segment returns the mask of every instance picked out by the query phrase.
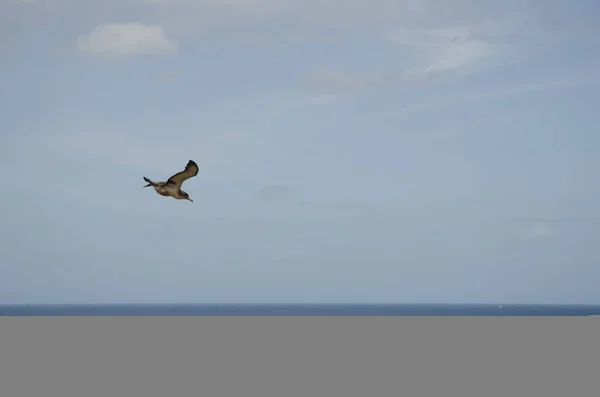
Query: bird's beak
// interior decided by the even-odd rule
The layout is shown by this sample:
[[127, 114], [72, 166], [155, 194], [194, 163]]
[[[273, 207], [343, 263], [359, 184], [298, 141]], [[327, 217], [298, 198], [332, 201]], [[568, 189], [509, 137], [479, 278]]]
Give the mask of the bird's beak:
[[192, 202], [194, 201], [190, 198], [187, 199]]

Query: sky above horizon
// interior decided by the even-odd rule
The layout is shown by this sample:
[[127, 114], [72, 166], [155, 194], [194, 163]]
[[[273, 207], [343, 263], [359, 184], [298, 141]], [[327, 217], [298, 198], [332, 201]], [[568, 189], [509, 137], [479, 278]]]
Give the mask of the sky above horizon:
[[[0, 303], [181, 302], [349, 302], [600, 303], [600, 155], [599, 110], [600, 2], [589, 0], [405, 0], [104, 0], [0, 0], [0, 175], [4, 182], [0, 187]], [[183, 185], [195, 203], [162, 197], [144, 186], [143, 176], [160, 181], [183, 169], [190, 158], [199, 163], [199, 175]]]

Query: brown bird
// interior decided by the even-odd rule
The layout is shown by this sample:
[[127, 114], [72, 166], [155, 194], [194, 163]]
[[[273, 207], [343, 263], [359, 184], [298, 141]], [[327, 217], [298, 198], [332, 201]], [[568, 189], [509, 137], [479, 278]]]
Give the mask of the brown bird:
[[152, 186], [159, 195], [164, 196], [169, 196], [179, 200], [185, 199], [194, 202], [185, 191], [181, 190], [181, 187], [184, 181], [197, 175], [199, 170], [197, 165], [193, 160], [189, 160], [184, 170], [172, 176], [165, 182], [155, 182], [144, 176], [143, 178], [148, 184], [144, 186], [144, 188]]

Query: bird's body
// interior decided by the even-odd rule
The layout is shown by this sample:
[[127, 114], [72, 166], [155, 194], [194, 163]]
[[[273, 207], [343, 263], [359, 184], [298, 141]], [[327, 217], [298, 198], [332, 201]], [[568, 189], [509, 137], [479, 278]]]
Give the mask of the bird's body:
[[185, 180], [186, 180], [197, 175], [198, 171], [198, 166], [193, 160], [189, 160], [184, 170], [172, 176], [165, 182], [155, 182], [146, 177], [142, 177], [148, 184], [143, 187], [148, 187], [152, 186], [159, 195], [167, 197], [172, 197], [179, 200], [188, 200], [194, 202], [185, 191], [181, 190], [181, 186]]
[[178, 198], [182, 196], [179, 192], [181, 190], [176, 187], [177, 186], [167, 184], [166, 182], [158, 182], [153, 185], [151, 184], [154, 188], [157, 193], [163, 196], [170, 196], [176, 198]]

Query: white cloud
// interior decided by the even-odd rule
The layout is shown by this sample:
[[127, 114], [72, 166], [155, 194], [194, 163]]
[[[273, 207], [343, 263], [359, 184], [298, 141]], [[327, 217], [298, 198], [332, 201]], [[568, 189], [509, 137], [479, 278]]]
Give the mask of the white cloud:
[[76, 39], [75, 43], [80, 50], [103, 58], [114, 59], [142, 54], [158, 54], [174, 52], [177, 48], [177, 43], [168, 39], [164, 34], [163, 27], [156, 25], [147, 25], [137, 22], [122, 24], [106, 24], [98, 26], [91, 32]]
[[450, 70], [456, 70], [464, 66], [478, 61], [490, 55], [493, 51], [493, 47], [488, 43], [482, 40], [463, 39], [451, 43], [440, 51], [434, 58], [429, 66], [424, 69], [424, 73], [429, 74], [429, 73]]
[[518, 14], [524, 6], [513, 7], [506, 5], [502, 7], [491, 1], [455, 0], [451, 2], [441, 2], [437, 0], [307, 0], [301, 1], [279, 0], [140, 0], [144, 2], [153, 15], [160, 20], [181, 38], [204, 38], [215, 39], [245, 36], [254, 30], [271, 31], [273, 27], [278, 32], [269, 36], [271, 40], [280, 38], [281, 32], [292, 31], [304, 33], [315, 30], [328, 33], [350, 31], [359, 32], [373, 36], [380, 36], [387, 30], [397, 27], [408, 29], [452, 26], [480, 21], [491, 13], [496, 18], [504, 18], [507, 9]]
[[547, 238], [555, 236], [555, 232], [548, 224], [544, 223], [537, 223], [532, 226], [525, 231], [525, 236], [532, 239]]
[[389, 39], [404, 47], [414, 50], [421, 61], [419, 67], [410, 74], [423, 75], [448, 71], [459, 71], [471, 68], [486, 59], [498, 55], [506, 55], [506, 50], [510, 50], [515, 46], [512, 38], [516, 36], [519, 27], [515, 20], [509, 19], [504, 21], [486, 21], [476, 24], [457, 25], [450, 27], [423, 29], [394, 29], [388, 35]]
[[[402, 46], [398, 48], [398, 53], [406, 54], [411, 71], [403, 66], [393, 65], [399, 69], [386, 72], [398, 80], [404, 72], [406, 79], [414, 79], [424, 74], [471, 67], [499, 52], [498, 38], [513, 35], [516, 24], [510, 18], [510, 14], [521, 14], [528, 8], [509, 0], [504, 6], [492, 1], [457, 0], [450, 2], [440, 2], [436, 0], [336, 0], [307, 0], [303, 1], [279, 0], [132, 0], [96, 2], [59, 0], [61, 15], [65, 15], [69, 8], [74, 14], [93, 15], [96, 23], [116, 18], [130, 18], [155, 21], [156, 25], [143, 25], [139, 23], [103, 25], [77, 40], [78, 49], [108, 58], [115, 58], [137, 54], [154, 54], [172, 51], [177, 48], [176, 40], [191, 46], [197, 40], [241, 41], [250, 45], [263, 46], [270, 41], [290, 45], [300, 40], [307, 42], [317, 39], [344, 40], [342, 33], [351, 33], [345, 40], [368, 39], [375, 41], [392, 39]], [[338, 86], [364, 84], [351, 81], [354, 76], [344, 82], [331, 82], [326, 84]], [[375, 84], [385, 86], [384, 77], [374, 76]], [[490, 16], [495, 20], [504, 20], [508, 18], [509, 22], [490, 22]], [[169, 33], [169, 38], [165, 37], [163, 27]], [[340, 79], [333, 74], [330, 79]], [[527, 26], [535, 26], [528, 20]]]
[[374, 74], [352, 74], [340, 69], [321, 68], [308, 75], [308, 82], [316, 91], [337, 94], [353, 94], [363, 91], [384, 90], [406, 84], [419, 83], [436, 80], [442, 77], [457, 76], [479, 72], [498, 65], [518, 61], [524, 47], [531, 44], [527, 35], [521, 35], [524, 24], [520, 20], [513, 18], [502, 20], [461, 24], [442, 27], [432, 25], [426, 28], [413, 28], [407, 27], [387, 29], [380, 37], [399, 46], [398, 51], [404, 54], [404, 63], [388, 70]]

